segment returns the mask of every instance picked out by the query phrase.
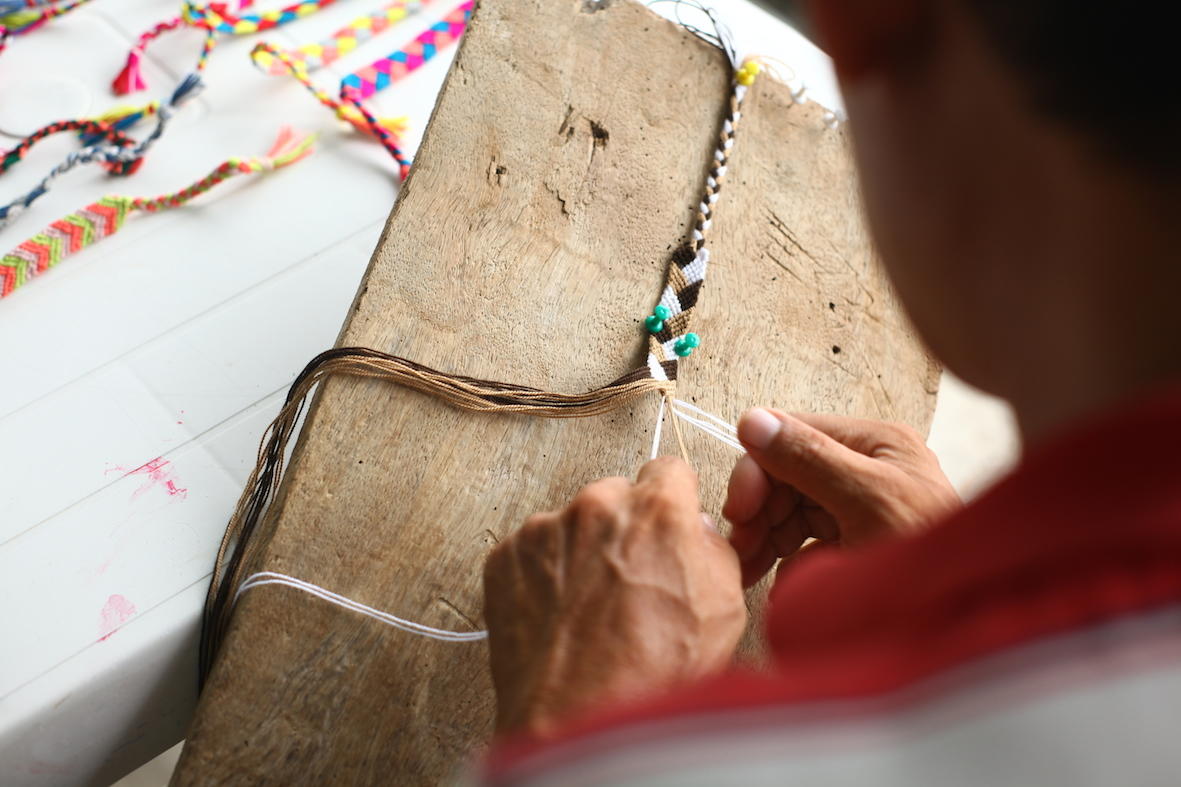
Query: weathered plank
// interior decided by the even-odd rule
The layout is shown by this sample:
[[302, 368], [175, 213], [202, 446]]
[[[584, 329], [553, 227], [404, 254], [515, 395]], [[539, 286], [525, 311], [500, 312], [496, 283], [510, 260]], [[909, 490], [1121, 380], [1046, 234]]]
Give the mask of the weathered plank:
[[[483, 0], [472, 20], [418, 155], [341, 334], [340, 345], [374, 346], [449, 371], [566, 391], [591, 389], [641, 364], [646, 349], [641, 323], [658, 296], [670, 251], [685, 238], [729, 87], [722, 54], [628, 0], [591, 5], [579, 0]], [[582, 484], [601, 476], [634, 473], [647, 454], [658, 403], [655, 399], [608, 415], [571, 422], [463, 413], [419, 394], [360, 379], [329, 380], [308, 417], [285, 483], [263, 529], [271, 537], [258, 567], [289, 573], [404, 617], [452, 630], [481, 627], [481, 567], [486, 551], [531, 512], [554, 507]], [[844, 131], [827, 129], [816, 105], [794, 105], [786, 86], [761, 77], [749, 96], [727, 183], [716, 211], [711, 269], [695, 326], [704, 344], [683, 367], [679, 395], [731, 420], [753, 403], [901, 420], [926, 430], [938, 372], [911, 336], [874, 261], [862, 223]], [[193, 723], [174, 784], [253, 781], [320, 783], [435, 783], [449, 774], [490, 731], [492, 704], [484, 644], [451, 644], [410, 636], [288, 589], [268, 586], [244, 595]], [[734, 452], [691, 432], [688, 447], [701, 473], [706, 510], [717, 513]]]

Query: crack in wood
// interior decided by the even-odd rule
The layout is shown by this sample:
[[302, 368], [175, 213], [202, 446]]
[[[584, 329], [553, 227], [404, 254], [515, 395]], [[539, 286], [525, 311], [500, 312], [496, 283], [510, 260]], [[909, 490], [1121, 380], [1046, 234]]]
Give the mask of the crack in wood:
[[476, 630], [480, 629], [479, 624], [461, 610], [453, 603], [444, 597], [438, 597], [439, 602], [469, 625], [472, 629]]
[[769, 248], [764, 249], [764, 255], [770, 259], [782, 269], [794, 278], [801, 283], [803, 283], [803, 279], [791, 268], [787, 264], [780, 260], [772, 254]]
[[768, 209], [769, 225], [781, 234], [790, 245], [799, 252], [798, 254], [781, 241], [775, 241], [789, 256], [797, 256], [801, 254], [815, 263], [817, 267], [827, 272], [828, 268], [823, 262], [803, 246], [783, 221], [774, 211]]
[[563, 138], [565, 141], [569, 141], [574, 135], [574, 128], [571, 122], [574, 113], [574, 109], [572, 105], [567, 105], [566, 113], [560, 125], [558, 132], [558, 136]]

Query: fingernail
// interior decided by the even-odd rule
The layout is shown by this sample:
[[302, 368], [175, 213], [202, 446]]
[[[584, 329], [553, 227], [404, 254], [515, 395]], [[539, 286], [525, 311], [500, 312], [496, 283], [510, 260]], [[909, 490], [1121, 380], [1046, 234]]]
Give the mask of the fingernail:
[[762, 408], [756, 408], [748, 411], [740, 418], [737, 428], [738, 438], [744, 445], [756, 449], [764, 449], [771, 443], [782, 428], [780, 420], [767, 410]]
[[705, 528], [712, 531], [717, 532], [717, 527], [714, 519], [709, 513], [702, 512], [701, 515], [702, 523]]

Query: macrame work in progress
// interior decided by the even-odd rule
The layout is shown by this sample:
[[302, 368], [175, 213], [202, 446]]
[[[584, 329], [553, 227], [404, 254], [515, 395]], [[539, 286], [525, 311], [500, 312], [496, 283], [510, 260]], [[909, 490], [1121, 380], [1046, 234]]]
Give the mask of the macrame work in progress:
[[[715, 206], [726, 174], [746, 94], [760, 69], [752, 60], [737, 68], [729, 51], [733, 84], [689, 240], [671, 256], [666, 283], [654, 310], [643, 323], [650, 340], [647, 364], [606, 385], [582, 394], [560, 394], [519, 385], [448, 374], [394, 355], [363, 348], [341, 348], [327, 351], [310, 362], [292, 385], [281, 412], [264, 435], [258, 463], [232, 516], [220, 546], [206, 604], [200, 663], [202, 680], [208, 675], [238, 597], [248, 588], [269, 584], [281, 584], [376, 618], [405, 631], [439, 639], [466, 641], [480, 638], [481, 632], [455, 632], [424, 626], [378, 611], [308, 582], [278, 572], [258, 572], [245, 577], [246, 566], [253, 565], [252, 536], [281, 481], [285, 451], [313, 387], [331, 375], [351, 375], [381, 380], [433, 395], [458, 408], [474, 412], [516, 413], [549, 418], [576, 418], [606, 413], [655, 392], [663, 397], [659, 424], [669, 403], [683, 454], [679, 419], [696, 426], [734, 446], [733, 426], [672, 397], [679, 366], [701, 342], [691, 330], [693, 312], [706, 276], [710, 256], [707, 242]], [[654, 437], [653, 456], [659, 452], [659, 429]], [[707, 421], [686, 412], [693, 409]]]
[[844, 128], [827, 129], [822, 107], [800, 101], [789, 84], [736, 65], [719, 46], [629, 0], [601, 3], [480, 0], [439, 98], [413, 167], [344, 321], [338, 347], [312, 359], [287, 393], [227, 529], [207, 601], [200, 658], [204, 685], [174, 783], [207, 784], [230, 778], [436, 785], [491, 732], [494, 698], [483, 639], [481, 566], [489, 551], [536, 511], [551, 509], [597, 478], [630, 474], [655, 452], [687, 453], [699, 476], [701, 510], [717, 513], [738, 445], [731, 423], [739, 410], [756, 404], [907, 422], [922, 431], [929, 416], [935, 373], [893, 302], [859, 214], [857, 185]]

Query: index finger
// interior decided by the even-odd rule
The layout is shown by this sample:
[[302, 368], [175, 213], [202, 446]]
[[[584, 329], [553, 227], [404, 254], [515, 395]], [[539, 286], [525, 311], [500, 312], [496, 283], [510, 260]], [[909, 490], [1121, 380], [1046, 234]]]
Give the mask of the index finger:
[[691, 501], [694, 507], [698, 505], [698, 478], [696, 473], [688, 463], [679, 458], [671, 456], [662, 456], [648, 462], [641, 467], [637, 476], [637, 486], [659, 486], [671, 492], [675, 497]]

